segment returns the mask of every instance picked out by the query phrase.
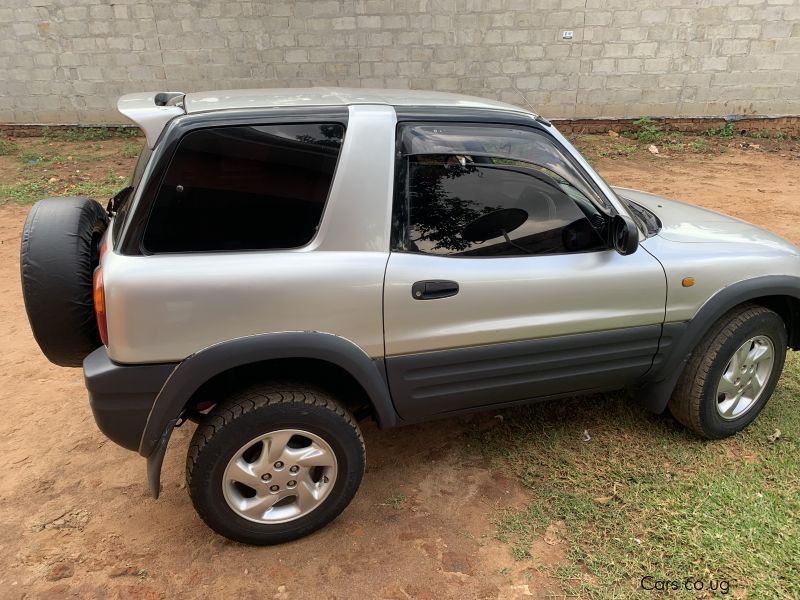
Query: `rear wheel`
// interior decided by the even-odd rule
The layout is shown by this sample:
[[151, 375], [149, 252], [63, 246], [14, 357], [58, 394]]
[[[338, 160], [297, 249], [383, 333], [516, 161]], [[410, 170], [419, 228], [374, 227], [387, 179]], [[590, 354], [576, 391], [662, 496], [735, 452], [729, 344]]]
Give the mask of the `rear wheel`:
[[208, 419], [195, 432], [187, 459], [187, 479], [190, 496], [199, 515], [213, 529], [225, 537], [244, 543], [262, 545], [280, 543], [304, 536], [322, 527], [339, 515], [350, 502], [360, 483], [365, 465], [363, 440], [353, 417], [324, 392], [295, 384], [273, 384], [249, 389], [234, 396], [213, 410]]
[[669, 402], [670, 411], [676, 419], [699, 435], [709, 439], [719, 439], [735, 434], [749, 425], [758, 415], [775, 389], [783, 367], [787, 344], [786, 328], [781, 318], [771, 310], [756, 305], [743, 305], [726, 314], [704, 337], [690, 359]]

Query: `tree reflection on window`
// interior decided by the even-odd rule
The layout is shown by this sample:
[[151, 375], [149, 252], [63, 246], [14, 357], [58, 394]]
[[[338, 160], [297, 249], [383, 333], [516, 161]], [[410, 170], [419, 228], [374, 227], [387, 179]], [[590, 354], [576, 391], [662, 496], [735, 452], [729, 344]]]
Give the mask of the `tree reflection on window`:
[[472, 174], [480, 176], [476, 166], [462, 157], [421, 156], [419, 160], [411, 164], [409, 198], [413, 212], [413, 218], [409, 235], [409, 242], [412, 248], [418, 248], [424, 241], [431, 245], [430, 250], [462, 251], [467, 249], [471, 244], [460, 237], [465, 226], [482, 215], [498, 209], [498, 206], [480, 205], [474, 201], [453, 196], [446, 187], [446, 182]]
[[[585, 200], [564, 178], [540, 166], [522, 161], [483, 156], [425, 154], [407, 157], [407, 189], [409, 208], [408, 251], [455, 256], [501, 256], [561, 253], [587, 250], [600, 247], [601, 239], [576, 200], [576, 195]], [[486, 239], [474, 234], [487, 231]]]

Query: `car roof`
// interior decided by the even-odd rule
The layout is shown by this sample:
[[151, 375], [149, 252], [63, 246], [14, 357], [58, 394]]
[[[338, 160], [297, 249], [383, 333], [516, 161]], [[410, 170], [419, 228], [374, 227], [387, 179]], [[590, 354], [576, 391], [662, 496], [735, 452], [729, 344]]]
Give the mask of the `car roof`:
[[309, 88], [277, 88], [226, 90], [188, 93], [178, 92], [154, 91], [128, 94], [119, 98], [117, 106], [119, 112], [131, 120], [145, 132], [148, 146], [153, 148], [166, 123], [176, 116], [216, 111], [289, 107], [313, 107], [363, 105], [379, 104], [400, 107], [423, 107], [487, 109], [510, 111], [535, 117], [535, 113], [517, 106], [493, 100], [452, 93], [417, 90], [319, 87]]
[[419, 90], [322, 87], [312, 88], [286, 88], [244, 89], [187, 93], [183, 102], [186, 113], [194, 113], [210, 111], [291, 106], [346, 106], [358, 104], [379, 104], [397, 106], [484, 108], [507, 110], [531, 114], [531, 111], [507, 103], [460, 94]]

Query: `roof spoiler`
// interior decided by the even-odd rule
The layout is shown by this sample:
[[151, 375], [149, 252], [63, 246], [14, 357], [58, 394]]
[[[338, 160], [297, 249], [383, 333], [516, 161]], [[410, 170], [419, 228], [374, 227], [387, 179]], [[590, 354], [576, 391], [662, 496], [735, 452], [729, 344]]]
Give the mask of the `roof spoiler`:
[[145, 134], [148, 147], [154, 147], [165, 125], [174, 117], [185, 114], [183, 102], [186, 93], [180, 92], [144, 92], [142, 93], [124, 95], [118, 100], [117, 107], [118, 111], [137, 125]]

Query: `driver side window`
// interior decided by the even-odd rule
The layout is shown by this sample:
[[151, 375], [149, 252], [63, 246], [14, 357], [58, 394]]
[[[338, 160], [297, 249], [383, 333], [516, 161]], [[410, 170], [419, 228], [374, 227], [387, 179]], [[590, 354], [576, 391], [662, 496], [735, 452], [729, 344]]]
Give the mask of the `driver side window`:
[[546, 137], [532, 131], [497, 126], [452, 124], [442, 125], [407, 125], [401, 129], [395, 212], [395, 250], [409, 252], [462, 257], [539, 255], [589, 251], [605, 248], [601, 232], [605, 229], [606, 218], [590, 197], [594, 192]]

